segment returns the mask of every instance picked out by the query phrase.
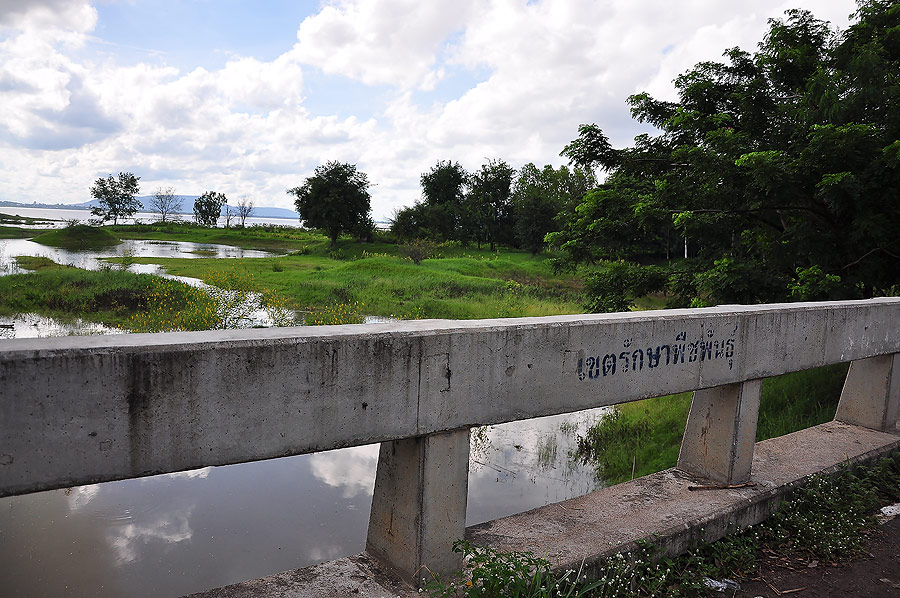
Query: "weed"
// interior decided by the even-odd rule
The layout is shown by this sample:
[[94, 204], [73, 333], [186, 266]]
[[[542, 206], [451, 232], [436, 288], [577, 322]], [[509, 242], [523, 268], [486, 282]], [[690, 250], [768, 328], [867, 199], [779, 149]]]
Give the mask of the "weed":
[[538, 440], [537, 449], [537, 463], [542, 470], [547, 470], [553, 467], [557, 459], [558, 445], [556, 435], [552, 433], [546, 435], [542, 435]]
[[577, 571], [554, 572], [549, 562], [530, 553], [504, 553], [491, 548], [476, 547], [464, 541], [456, 542], [454, 549], [465, 554], [466, 571], [451, 579], [422, 579], [432, 597], [462, 596], [466, 597], [523, 596], [531, 597], [574, 596], [597, 598], [652, 596], [675, 598], [699, 598], [707, 596], [706, 578], [744, 578], [755, 574], [760, 551], [830, 560], [849, 558], [859, 552], [869, 530], [874, 526], [873, 510], [879, 504], [900, 498], [900, 452], [871, 466], [845, 470], [834, 476], [814, 476], [789, 499], [785, 501], [768, 521], [730, 534], [715, 543], [702, 542], [677, 558], [659, 559], [652, 544], [643, 542], [632, 552], [602, 558], [592, 566], [583, 566]]
[[553, 573], [549, 561], [536, 557], [531, 553], [504, 553], [491, 548], [474, 546], [467, 541], [461, 540], [454, 543], [454, 551], [463, 553], [466, 564], [466, 580], [462, 576], [446, 582], [437, 577], [431, 580], [423, 579], [427, 591], [434, 597], [455, 597], [460, 595], [470, 598], [488, 598], [499, 597], [518, 598], [563, 597], [572, 598], [584, 596], [592, 596], [591, 592], [599, 586], [599, 582], [587, 584], [578, 582], [583, 571], [569, 571], [559, 574]]
[[232, 269], [212, 272], [207, 281], [210, 286], [199, 288], [175, 281], [155, 277], [150, 295], [144, 309], [132, 316], [128, 327], [134, 331], [146, 332], [240, 328], [256, 325], [258, 312], [265, 312], [271, 325], [284, 326], [293, 324], [293, 312], [287, 308], [285, 300], [273, 291], [259, 287], [252, 275], [239, 270]]
[[[633, 466], [637, 477], [675, 466], [691, 402], [691, 393], [675, 395], [616, 405], [583, 435], [578, 438], [577, 454], [585, 461], [595, 465], [598, 478], [609, 484], [630, 480]], [[764, 380], [757, 429], [757, 441], [779, 436], [828, 421], [833, 418], [847, 368], [846, 363], [788, 374]]]
[[436, 246], [432, 241], [424, 239], [416, 239], [406, 244], [399, 246], [399, 254], [403, 257], [412, 261], [416, 266], [424, 260], [435, 256]]
[[308, 314], [305, 317], [304, 325], [329, 325], [352, 324], [362, 324], [365, 320], [365, 316], [360, 312], [365, 305], [357, 301], [352, 303], [342, 303], [329, 305], [323, 308], [317, 309], [310, 309]]

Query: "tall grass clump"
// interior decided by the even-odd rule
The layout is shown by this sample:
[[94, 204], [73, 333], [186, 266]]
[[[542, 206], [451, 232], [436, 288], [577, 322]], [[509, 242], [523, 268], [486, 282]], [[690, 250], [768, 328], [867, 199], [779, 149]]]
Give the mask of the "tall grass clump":
[[[652, 473], [675, 466], [691, 403], [691, 392], [616, 405], [582, 436], [578, 437], [577, 456], [595, 466], [597, 477], [607, 484], [613, 484]], [[757, 429], [757, 441], [782, 435], [829, 421], [834, 417], [848, 364], [837, 364], [820, 368], [787, 374], [764, 380]]]
[[[89, 271], [64, 266], [50, 267], [45, 262], [28, 264], [45, 266], [34, 272], [0, 277], [0, 314], [38, 313], [64, 321], [79, 319], [127, 328], [132, 315], [147, 309], [159, 278], [146, 274], [135, 274], [119, 270]], [[179, 282], [181, 293], [191, 288]]]
[[475, 546], [464, 540], [454, 542], [454, 551], [463, 553], [466, 569], [465, 573], [451, 580], [423, 577], [424, 586], [430, 596], [445, 598], [463, 596], [467, 598], [548, 598], [565, 597], [569, 598], [599, 596], [592, 592], [600, 586], [599, 582], [585, 582], [580, 578], [582, 571], [567, 571], [560, 574], [553, 572], [549, 561], [536, 557], [530, 552], [519, 552], [505, 553], [489, 547]]
[[146, 308], [132, 315], [127, 326], [132, 332], [190, 331], [214, 329], [218, 328], [219, 318], [216, 302], [210, 295], [199, 288], [174, 280], [156, 278], [152, 283], [147, 297]]

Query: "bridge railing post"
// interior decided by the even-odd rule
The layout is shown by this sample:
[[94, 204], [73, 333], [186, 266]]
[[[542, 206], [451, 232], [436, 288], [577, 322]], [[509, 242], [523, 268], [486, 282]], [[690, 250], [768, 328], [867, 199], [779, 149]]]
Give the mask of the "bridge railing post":
[[423, 577], [430, 579], [428, 571], [444, 575], [462, 570], [462, 555], [452, 551], [454, 541], [463, 537], [465, 532], [470, 432], [466, 429], [381, 443], [366, 546], [367, 552], [399, 571], [407, 579], [420, 582]]
[[694, 392], [677, 465], [679, 469], [725, 485], [740, 484], [749, 481], [757, 426], [761, 385], [761, 380], [752, 380], [741, 383], [730, 384]]
[[900, 353], [896, 353], [852, 361], [844, 385], [834, 420], [882, 431], [892, 431], [898, 427], [898, 407], [900, 407]]

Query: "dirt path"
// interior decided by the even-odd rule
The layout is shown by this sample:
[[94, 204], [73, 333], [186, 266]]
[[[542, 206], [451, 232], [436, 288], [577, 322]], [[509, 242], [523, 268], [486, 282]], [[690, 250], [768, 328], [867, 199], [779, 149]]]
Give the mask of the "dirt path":
[[[737, 598], [816, 597], [836, 598], [855, 597], [878, 598], [900, 598], [900, 516], [878, 527], [870, 542], [867, 553], [851, 562], [836, 566], [812, 562], [794, 562], [788, 563], [768, 557], [760, 563], [760, 578], [743, 582], [742, 589], [732, 595]], [[719, 595], [729, 596], [731, 592]]]

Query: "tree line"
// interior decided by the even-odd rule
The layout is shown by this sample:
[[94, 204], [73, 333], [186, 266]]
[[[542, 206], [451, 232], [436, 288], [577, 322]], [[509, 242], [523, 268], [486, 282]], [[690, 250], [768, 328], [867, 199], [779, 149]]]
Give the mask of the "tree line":
[[[137, 198], [140, 188], [139, 177], [130, 172], [119, 172], [117, 176], [110, 175], [98, 178], [90, 190], [91, 196], [98, 201], [98, 205], [91, 207], [90, 211], [96, 222], [100, 224], [111, 221], [115, 226], [119, 219], [130, 218], [143, 207]], [[207, 191], [195, 199], [193, 206], [193, 214], [195, 223], [201, 226], [216, 226], [220, 216], [224, 216], [226, 227], [230, 227], [233, 221], [243, 227], [255, 208], [255, 202], [246, 196], [239, 199], [235, 206], [228, 205], [228, 199], [224, 194], [213, 191]], [[164, 223], [169, 221], [180, 220], [183, 203], [183, 197], [176, 195], [173, 187], [161, 187], [149, 198], [148, 205], [151, 212], [158, 215], [158, 221]]]
[[587, 191], [595, 186], [595, 179], [589, 169], [546, 166], [540, 169], [530, 162], [516, 172], [505, 160], [488, 160], [474, 173], [468, 173], [458, 162], [440, 161], [420, 178], [423, 198], [410, 207], [396, 211], [392, 220], [391, 230], [401, 239], [423, 238], [435, 241], [457, 241], [463, 243], [488, 244], [493, 251], [497, 244], [526, 249], [535, 254], [543, 250], [545, 234], [558, 230], [563, 220], [562, 215], [573, 211]]
[[[547, 166], [540, 170], [530, 163], [517, 172], [503, 160], [490, 160], [474, 173], [467, 173], [458, 162], [440, 161], [420, 177], [423, 198], [410, 207], [397, 210], [392, 219], [391, 230], [401, 242], [422, 239], [439, 242], [456, 241], [463, 243], [487, 244], [493, 249], [498, 245], [528, 248], [534, 254], [542, 250], [546, 233], [559, 229], [562, 221], [557, 215], [573, 210], [585, 192], [595, 185], [594, 177], [585, 169]], [[305, 226], [324, 230], [334, 246], [343, 232], [363, 240], [371, 238], [375, 227], [371, 214], [368, 176], [354, 165], [332, 161], [320, 166], [301, 186], [286, 191], [295, 198], [295, 207]]]

